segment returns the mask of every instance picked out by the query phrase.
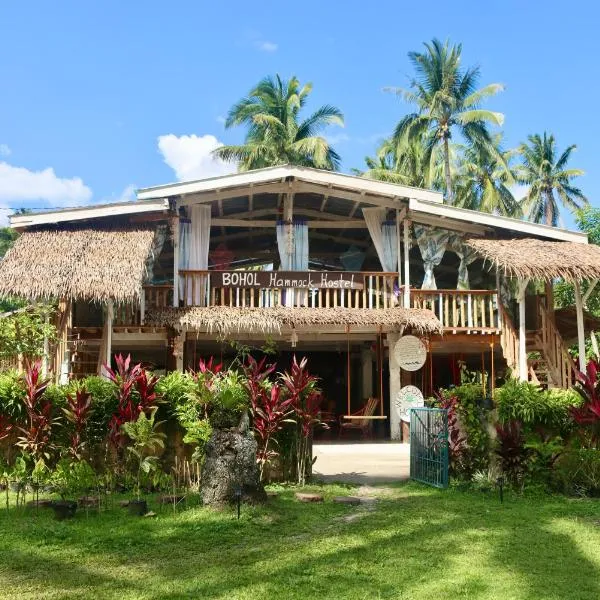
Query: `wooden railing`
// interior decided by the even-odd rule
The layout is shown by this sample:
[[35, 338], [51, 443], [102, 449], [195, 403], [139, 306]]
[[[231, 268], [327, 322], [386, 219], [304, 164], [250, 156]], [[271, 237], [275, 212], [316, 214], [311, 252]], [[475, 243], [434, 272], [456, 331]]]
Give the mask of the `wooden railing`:
[[270, 287], [218, 287], [211, 284], [211, 271], [180, 270], [179, 275], [182, 292], [180, 300], [184, 306], [217, 306], [262, 308], [273, 307], [295, 307], [328, 308], [342, 307], [351, 308], [370, 308], [383, 309], [399, 306], [402, 291], [397, 287], [398, 273], [372, 272], [360, 273], [364, 278], [364, 289], [323, 288], [301, 289]]
[[570, 388], [575, 382], [575, 376], [576, 366], [568, 351], [566, 346], [547, 308], [541, 303], [539, 303], [539, 312], [541, 319], [541, 327], [540, 331], [542, 351], [552, 378], [554, 385], [566, 389]]
[[499, 308], [500, 332], [500, 343], [502, 351], [508, 366], [516, 379], [519, 375], [519, 338], [518, 333], [510, 316], [504, 307], [501, 304]]
[[[173, 286], [170, 284], [162, 284], [158, 285], [147, 285], [143, 287], [144, 293], [144, 312], [154, 309], [166, 308], [173, 305]], [[142, 325], [142, 306], [138, 303], [127, 303], [114, 305], [114, 311], [113, 324], [115, 327], [136, 326]]]
[[411, 289], [411, 308], [424, 308], [432, 310], [443, 325], [445, 329], [457, 332], [473, 332], [477, 331], [490, 332], [498, 332], [501, 327], [498, 311], [498, 299], [496, 290], [433, 290]]

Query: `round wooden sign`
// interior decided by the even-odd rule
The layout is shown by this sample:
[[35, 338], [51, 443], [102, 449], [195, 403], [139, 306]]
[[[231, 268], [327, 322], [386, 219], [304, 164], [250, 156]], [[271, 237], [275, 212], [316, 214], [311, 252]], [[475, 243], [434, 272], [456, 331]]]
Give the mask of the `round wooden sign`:
[[415, 371], [421, 369], [425, 363], [427, 356], [427, 348], [421, 339], [412, 335], [407, 335], [400, 338], [394, 346], [394, 356], [397, 363], [401, 368], [407, 371]]
[[424, 406], [424, 398], [422, 392], [416, 386], [408, 385], [400, 389], [396, 397], [396, 408], [398, 415], [402, 421], [409, 422], [410, 420], [410, 408], [418, 408]]

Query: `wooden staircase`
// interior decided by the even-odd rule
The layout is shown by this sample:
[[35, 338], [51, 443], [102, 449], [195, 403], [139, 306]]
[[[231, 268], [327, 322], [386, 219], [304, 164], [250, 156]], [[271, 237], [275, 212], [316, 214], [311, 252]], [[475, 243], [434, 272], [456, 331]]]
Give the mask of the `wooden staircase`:
[[[538, 324], [539, 328], [526, 332], [526, 350], [529, 356], [527, 363], [527, 379], [532, 382], [545, 388], [558, 388], [569, 389], [575, 382], [576, 366], [550, 314], [544, 303], [538, 302], [538, 308], [539, 320]], [[501, 307], [502, 328], [501, 345], [508, 366], [515, 376], [519, 377], [519, 364], [518, 333], [508, 313]]]
[[69, 337], [68, 344], [68, 348], [70, 352], [70, 379], [79, 379], [84, 378], [90, 375], [97, 375], [100, 367], [102, 363], [101, 350], [104, 344], [104, 333], [102, 328], [77, 328]]

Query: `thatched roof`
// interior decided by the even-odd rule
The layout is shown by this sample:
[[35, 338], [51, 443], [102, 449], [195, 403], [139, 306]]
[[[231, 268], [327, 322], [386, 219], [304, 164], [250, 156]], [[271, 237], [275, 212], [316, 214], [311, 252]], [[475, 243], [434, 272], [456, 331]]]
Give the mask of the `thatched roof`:
[[397, 308], [381, 309], [317, 308], [243, 308], [219, 307], [170, 308], [148, 313], [146, 322], [150, 325], [166, 326], [226, 334], [236, 332], [277, 333], [286, 328], [332, 326], [400, 328], [405, 327], [413, 329], [421, 333], [442, 333], [443, 328], [441, 323], [430, 310]]
[[130, 301], [139, 296], [145, 272], [145, 262], [151, 251], [154, 235], [154, 229], [139, 227], [126, 229], [110, 229], [86, 228], [36, 231], [27, 231], [22, 234], [0, 262], [0, 296], [19, 296], [31, 299], [52, 299], [61, 298], [103, 301], [111, 299], [117, 302]]
[[464, 242], [475, 251], [478, 255], [490, 262], [506, 275], [525, 279], [552, 280], [558, 278], [562, 278], [569, 281], [577, 281], [600, 278], [600, 246], [569, 242], [547, 241], [528, 238], [504, 240], [469, 238]]

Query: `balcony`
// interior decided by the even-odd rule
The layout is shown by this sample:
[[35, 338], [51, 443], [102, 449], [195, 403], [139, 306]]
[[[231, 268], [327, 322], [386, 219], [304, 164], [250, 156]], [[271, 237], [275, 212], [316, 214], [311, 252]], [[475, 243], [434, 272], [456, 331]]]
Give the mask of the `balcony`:
[[[258, 271], [201, 271], [181, 270], [179, 274], [179, 306], [216, 306], [253, 308], [286, 307], [376, 309], [384, 309], [403, 306], [403, 287], [398, 285], [398, 273], [374, 272], [349, 273], [345, 272], [332, 272], [289, 273]], [[430, 309], [435, 314], [448, 333], [473, 333], [490, 334], [499, 333], [503, 327], [496, 290], [432, 290], [410, 289], [410, 307]], [[144, 285], [144, 306], [122, 305], [115, 307], [114, 327], [141, 327], [145, 311], [173, 306], [173, 285]]]

